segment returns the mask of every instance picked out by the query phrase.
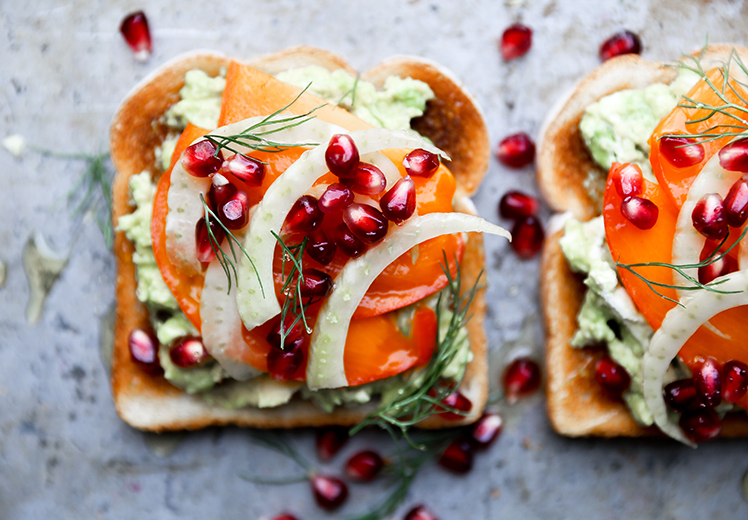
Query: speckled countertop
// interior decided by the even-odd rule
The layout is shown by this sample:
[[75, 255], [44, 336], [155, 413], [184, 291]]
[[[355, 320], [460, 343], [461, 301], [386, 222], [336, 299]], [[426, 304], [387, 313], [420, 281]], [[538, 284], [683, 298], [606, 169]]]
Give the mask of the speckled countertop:
[[[648, 1], [550, 0], [453, 2], [414, 0], [346, 1], [163, 2], [33, 1], [4, 3], [0, 19], [0, 137], [18, 133], [38, 147], [72, 153], [105, 151], [109, 121], [119, 101], [134, 84], [161, 63], [190, 49], [209, 48], [244, 57], [302, 43], [339, 51], [362, 70], [393, 54], [412, 53], [436, 60], [453, 70], [475, 94], [486, 114], [493, 142], [517, 130], [536, 135], [544, 116], [562, 92], [599, 63], [596, 49], [605, 38], [624, 27], [640, 34], [646, 58], [670, 60], [710, 39], [744, 44], [748, 11], [741, 1]], [[0, 259], [7, 265], [7, 279], [0, 291], [0, 519], [67, 518], [167, 518], [255, 519], [289, 509], [305, 519], [329, 517], [315, 506], [304, 484], [272, 488], [245, 482], [237, 476], [245, 470], [272, 475], [289, 474], [293, 463], [250, 443], [246, 432], [232, 427], [158, 437], [133, 430], [120, 421], [113, 410], [107, 372], [98, 349], [113, 300], [115, 264], [94, 221], [71, 219], [65, 196], [83, 170], [83, 163], [29, 154], [17, 159], [0, 149]], [[540, 394], [511, 408], [497, 404], [506, 419], [505, 433], [467, 476], [456, 477], [432, 466], [419, 475], [396, 519], [411, 505], [426, 502], [442, 519], [689, 518], [731, 519], [748, 517], [748, 503], [741, 496], [741, 480], [748, 467], [748, 442], [722, 441], [692, 450], [665, 440], [569, 440], [553, 434]], [[505, 354], [517, 347], [541, 351], [542, 331], [539, 323], [537, 261], [519, 261], [502, 240], [487, 240], [487, 264], [490, 283], [487, 328], [495, 375]], [[24, 315], [29, 291], [22, 265], [23, 246], [38, 229], [56, 250], [71, 252], [69, 262], [50, 294], [39, 324], [30, 327]], [[533, 170], [509, 171], [494, 161], [475, 201], [484, 218], [497, 222], [496, 201], [510, 187], [537, 193]], [[126, 13], [144, 8], [150, 20], [155, 52], [146, 63], [136, 62], [116, 30]], [[534, 46], [525, 58], [504, 64], [495, 44], [504, 27], [518, 20], [535, 29]], [[351, 485], [352, 500], [332, 518], [348, 518], [381, 498], [382, 486]], [[352, 441], [325, 470], [335, 473], [350, 453], [367, 446], [388, 447], [386, 436], [368, 432]], [[313, 433], [300, 430], [289, 437], [313, 460]]]

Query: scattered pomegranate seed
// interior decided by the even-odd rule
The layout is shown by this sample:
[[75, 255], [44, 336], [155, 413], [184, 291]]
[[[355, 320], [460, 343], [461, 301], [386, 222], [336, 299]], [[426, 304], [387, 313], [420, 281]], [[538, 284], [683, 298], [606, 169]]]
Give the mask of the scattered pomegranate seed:
[[625, 30], [615, 34], [606, 40], [601, 46], [599, 51], [600, 59], [604, 61], [623, 54], [641, 54], [641, 43], [639, 38], [635, 33]]
[[500, 49], [503, 59], [507, 61], [521, 57], [528, 52], [532, 44], [532, 30], [528, 27], [518, 23], [510, 26], [503, 32], [500, 43]]
[[318, 202], [319, 209], [326, 214], [333, 213], [344, 209], [350, 205], [354, 200], [354, 195], [350, 188], [344, 184], [340, 183], [334, 183], [329, 186], [322, 195]]
[[362, 241], [368, 244], [374, 244], [384, 238], [388, 230], [388, 221], [380, 211], [372, 206], [365, 204], [353, 203], [343, 211], [343, 220], [351, 232]]
[[541, 378], [540, 367], [534, 360], [525, 357], [521, 357], [514, 360], [505, 370], [503, 376], [503, 386], [506, 398], [509, 404], [513, 404], [520, 398], [530, 395], [538, 390], [540, 386]]
[[711, 193], [703, 196], [696, 204], [692, 213], [692, 220], [694, 228], [701, 234], [708, 238], [717, 240], [722, 238], [727, 234], [728, 228], [722, 199], [717, 193]]
[[305, 251], [312, 259], [323, 265], [328, 265], [332, 260], [334, 258], [337, 247], [328, 237], [326, 233], [321, 229], [316, 229], [309, 237]]
[[384, 466], [384, 461], [379, 454], [371, 450], [366, 450], [354, 454], [347, 462], [345, 466], [346, 475], [352, 479], [361, 482], [369, 482], [376, 478]]
[[657, 222], [659, 210], [655, 204], [647, 199], [636, 196], [625, 197], [621, 204], [621, 213], [638, 228], [644, 230], [652, 228]]
[[503, 139], [497, 147], [496, 154], [499, 161], [506, 166], [514, 168], [522, 168], [532, 163], [535, 156], [535, 145], [531, 138], [525, 132], [520, 132], [509, 136]]
[[219, 173], [213, 174], [211, 185], [208, 194], [208, 201], [211, 208], [215, 213], [218, 207], [229, 201], [235, 194], [237, 192], [237, 188], [224, 176]]
[[127, 16], [122, 22], [120, 26], [120, 31], [123, 36], [135, 55], [136, 60], [140, 61], [144, 61], [150, 56], [152, 49], [152, 42], [147, 19], [143, 11], [138, 11]]
[[128, 343], [131, 359], [148, 372], [157, 372], [161, 370], [158, 357], [159, 342], [152, 331], [137, 328], [132, 331], [128, 337]]
[[195, 231], [196, 241], [196, 249], [198, 261], [208, 264], [215, 258], [215, 254], [213, 247], [221, 244], [225, 237], [225, 231], [214, 218], [210, 218], [210, 230], [215, 238], [216, 243], [212, 244], [204, 218], [202, 218], [197, 222]]
[[383, 172], [377, 167], [371, 164], [365, 163], [359, 163], [352, 177], [342, 178], [341, 182], [348, 186], [353, 192], [365, 195], [375, 195], [381, 193], [385, 190], [387, 181]]
[[327, 166], [331, 172], [340, 178], [348, 178], [353, 176], [359, 163], [359, 153], [353, 140], [348, 134], [337, 134], [332, 137], [325, 152], [325, 158]]
[[289, 513], [284, 513], [278, 516], [277, 516], [270, 520], [297, 520], [299, 519], [295, 516]]
[[341, 427], [329, 427], [327, 428], [320, 428], [316, 430], [316, 449], [319, 459], [323, 461], [329, 461], [346, 444], [350, 437], [348, 429]]
[[[458, 411], [465, 412], [469, 412], [472, 408], [472, 402], [458, 391], [455, 391], [442, 400], [441, 403]], [[464, 419], [465, 415], [450, 411], [445, 411], [438, 414], [443, 418], [449, 420], [459, 420]]]
[[318, 228], [323, 221], [324, 215], [318, 206], [318, 201], [315, 197], [308, 195], [304, 195], [295, 202], [288, 214], [285, 221], [284, 228], [284, 233], [308, 233]]
[[482, 417], [472, 426], [469, 439], [475, 448], [480, 449], [486, 448], [496, 440], [503, 430], [503, 419], [499, 414], [493, 413], [484, 413]]
[[[698, 279], [703, 285], [711, 282], [715, 279], [728, 273], [736, 271], [738, 267], [737, 262], [733, 257], [727, 256], [722, 256], [719, 260], [713, 261], [709, 264], [698, 269]], [[706, 241], [700, 256], [700, 261], [705, 261], [710, 256], [717, 246], [709, 241]]]
[[696, 410], [686, 410], [680, 417], [679, 424], [685, 435], [694, 442], [698, 443], [710, 441], [718, 437], [721, 432], [721, 421], [715, 411], [710, 408], [701, 408]]
[[724, 200], [724, 205], [725, 215], [728, 225], [737, 228], [742, 227], [748, 218], [748, 181], [741, 178], [733, 184]]
[[720, 164], [725, 170], [732, 171], [748, 172], [748, 138], [742, 138], [733, 141], [722, 148], [719, 152], [719, 160]]
[[530, 195], [517, 191], [509, 191], [502, 196], [499, 205], [499, 213], [500, 217], [513, 220], [528, 217], [534, 217], [538, 212], [540, 205], [538, 199]]
[[610, 170], [609, 174], [612, 179], [617, 192], [623, 198], [638, 195], [642, 192], [643, 186], [643, 175], [639, 166], [635, 164], [627, 163], [622, 164], [618, 163], [614, 163]]
[[525, 259], [529, 259], [534, 257], [541, 251], [545, 236], [542, 225], [539, 220], [534, 217], [526, 217], [516, 221], [512, 229], [512, 238], [511, 247], [520, 258]]
[[323, 298], [329, 295], [333, 288], [333, 280], [328, 274], [319, 270], [310, 268], [310, 269], [303, 269], [303, 281], [301, 289], [301, 296], [304, 298]]
[[413, 508], [408, 512], [404, 518], [404, 520], [438, 520], [438, 518], [429, 510], [423, 505], [418, 505]]
[[353, 234], [345, 223], [341, 223], [334, 231], [334, 241], [338, 248], [346, 255], [352, 258], [356, 258], [360, 256], [365, 252], [367, 247], [366, 244]]
[[267, 355], [267, 367], [270, 375], [275, 381], [284, 382], [290, 379], [303, 364], [305, 359], [305, 355], [301, 346], [304, 341], [303, 336], [290, 342], [286, 340], [284, 349], [273, 347]]
[[265, 173], [266, 169], [263, 163], [256, 159], [239, 154], [236, 154], [223, 164], [223, 168], [229, 172], [240, 181], [251, 187], [257, 187], [261, 186]]
[[395, 183], [393, 187], [380, 199], [380, 207], [383, 214], [387, 219], [398, 225], [401, 224], [412, 216], [416, 207], [416, 195], [415, 184], [410, 176], [405, 176]]
[[[289, 348], [301, 338], [304, 331], [303, 321], [299, 319], [297, 322], [295, 315], [289, 313], [286, 317], [284, 329], [286, 333], [284, 348]], [[280, 349], [281, 347], [280, 325], [281, 321], [280, 316], [274, 320], [266, 338], [269, 344], [275, 348]]]
[[208, 140], [204, 139], [186, 148], [182, 156], [182, 164], [186, 171], [191, 175], [197, 177], [207, 177], [215, 173], [221, 168], [223, 161], [215, 144]]
[[415, 149], [407, 154], [404, 158], [402, 163], [409, 176], [422, 177], [430, 177], [438, 170], [440, 163], [439, 156], [423, 149]]
[[721, 366], [714, 358], [710, 357], [705, 360], [697, 364], [693, 369], [693, 379], [697, 393], [702, 401], [708, 406], [712, 407], [716, 406], [720, 403], [722, 398], [721, 393], [722, 386], [721, 375]]
[[438, 460], [439, 465], [455, 473], [467, 473], [472, 468], [473, 462], [473, 450], [471, 445], [465, 438], [460, 438], [451, 442], [447, 447]]
[[330, 511], [334, 510], [341, 506], [347, 498], [348, 494], [347, 485], [341, 480], [335, 477], [319, 475], [315, 474], [310, 478], [310, 482], [314, 496], [319, 506], [324, 509]]
[[748, 365], [740, 361], [735, 360], [731, 360], [725, 363], [722, 372], [723, 379], [722, 388], [723, 399], [727, 402], [734, 403], [741, 399], [748, 391]]
[[691, 138], [683, 137], [664, 137], [660, 139], [660, 151], [669, 163], [678, 168], [684, 168], [696, 165], [703, 161], [705, 154], [704, 147]]
[[694, 409], [699, 407], [700, 403], [695, 385], [692, 379], [680, 379], [666, 385], [663, 392], [664, 398], [669, 407], [676, 411], [684, 411], [690, 409]]
[[238, 190], [227, 200], [223, 203], [218, 205], [216, 209], [216, 214], [224, 225], [231, 230], [237, 230], [246, 226], [249, 222], [249, 200], [245, 191]]
[[205, 348], [201, 338], [192, 336], [184, 336], [174, 341], [169, 350], [169, 355], [172, 362], [178, 367], [184, 369], [189, 369], [194, 368], [203, 364], [211, 357]]
[[595, 378], [598, 383], [613, 395], [619, 396], [625, 392], [629, 388], [631, 380], [629, 375], [625, 369], [608, 356], [605, 356], [598, 360], [595, 366]]

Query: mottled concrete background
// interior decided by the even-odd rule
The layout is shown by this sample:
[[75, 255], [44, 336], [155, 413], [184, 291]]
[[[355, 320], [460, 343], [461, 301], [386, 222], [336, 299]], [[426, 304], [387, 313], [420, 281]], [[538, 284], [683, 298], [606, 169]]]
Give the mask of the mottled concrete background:
[[[245, 57], [303, 43], [341, 52], [362, 70], [393, 54], [411, 53], [437, 60], [453, 70], [475, 94], [486, 112], [493, 142], [519, 129], [536, 135], [544, 116], [558, 96], [598, 63], [597, 48], [606, 37], [625, 27], [642, 35], [645, 58], [672, 59], [706, 40], [745, 43], [746, 11], [743, 2], [551, 0], [450, 2], [435, 0], [198, 2], [67, 1], [4, 2], [0, 18], [0, 137], [18, 132], [36, 146], [64, 152], [96, 152], [106, 149], [109, 121], [120, 99], [135, 83], [162, 62], [184, 51], [205, 47]], [[66, 207], [65, 195], [83, 170], [82, 163], [30, 154], [18, 160], [0, 149], [0, 257], [7, 265], [7, 281], [0, 291], [0, 519], [71, 518], [157, 518], [254, 519], [288, 509], [305, 518], [323, 518], [303, 484], [276, 488], [246, 483], [237, 474], [248, 469], [268, 475], [290, 474], [295, 468], [288, 461], [251, 444], [245, 431], [233, 428], [214, 429], [156, 440], [124, 425], [113, 411], [107, 374], [98, 349], [103, 320], [112, 305], [115, 265], [94, 222], [77, 224]], [[431, 466], [418, 477], [406, 504], [425, 502], [443, 519], [688, 518], [734, 519], [748, 517], [748, 505], [740, 495], [741, 478], [748, 468], [748, 444], [744, 441], [722, 441], [693, 451], [666, 441], [566, 440], [551, 433], [540, 395], [507, 410], [505, 434], [466, 477], [455, 477]], [[519, 262], [502, 240], [487, 240], [490, 312], [487, 326], [496, 372], [502, 356], [513, 348], [539, 349], [537, 261]], [[35, 230], [41, 231], [55, 249], [71, 251], [69, 263], [52, 291], [39, 324], [28, 326], [24, 314], [29, 292], [21, 261], [23, 245]], [[510, 188], [537, 192], [533, 171], [509, 171], [494, 162], [475, 201], [483, 216], [495, 222], [497, 199]], [[137, 63], [116, 30], [125, 14], [144, 7], [151, 23], [155, 54], [145, 63]], [[504, 27], [519, 20], [535, 29], [534, 47], [525, 58], [506, 64], [499, 57], [496, 42]], [[353, 485], [351, 500], [334, 518], [347, 518], [379, 498], [382, 488]], [[336, 473], [349, 453], [378, 443], [387, 452], [387, 438], [371, 433], [351, 442], [326, 470]], [[313, 459], [311, 431], [293, 434], [301, 450]]]

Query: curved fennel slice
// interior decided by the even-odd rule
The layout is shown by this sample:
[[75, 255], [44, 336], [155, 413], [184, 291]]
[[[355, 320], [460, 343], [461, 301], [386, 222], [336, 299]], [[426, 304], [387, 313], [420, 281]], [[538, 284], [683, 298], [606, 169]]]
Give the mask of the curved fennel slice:
[[644, 384], [644, 397], [647, 405], [653, 414], [656, 425], [666, 434], [689, 445], [695, 445], [683, 433], [674, 419], [675, 414], [669, 415], [663, 396], [663, 379], [670, 364], [685, 343], [696, 331], [701, 326], [717, 314], [731, 308], [748, 304], [748, 270], [741, 270], [715, 279], [715, 282], [725, 281], [718, 286], [721, 291], [738, 291], [728, 294], [719, 293], [703, 290], [680, 301], [686, 307], [676, 306], [667, 313], [660, 327], [653, 336], [642, 361]]
[[372, 282], [393, 261], [413, 247], [429, 239], [442, 235], [463, 232], [482, 232], [511, 238], [510, 234], [504, 229], [475, 216], [459, 213], [431, 213], [420, 217], [413, 217], [387, 235], [383, 241], [356, 259], [350, 260], [335, 280], [335, 288], [320, 311], [312, 337], [307, 368], [307, 384], [310, 389], [336, 388], [348, 385], [344, 367], [344, 352], [347, 333], [352, 316]]
[[[274, 291], [273, 276], [273, 259], [276, 243], [273, 233], [280, 235], [282, 225], [293, 204], [313, 186], [314, 182], [328, 172], [325, 157], [326, 143], [306, 152], [281, 175], [277, 178], [264, 195], [250, 223], [244, 246], [253, 262], [242, 256], [238, 268], [238, 286], [237, 301], [240, 315], [247, 329], [251, 330], [279, 314], [281, 310]], [[396, 131], [376, 128], [350, 132], [361, 156], [373, 152], [390, 148], [422, 148], [448, 158], [443, 152], [426, 141], [416, 133], [407, 131]], [[339, 129], [336, 133], [349, 133]]]

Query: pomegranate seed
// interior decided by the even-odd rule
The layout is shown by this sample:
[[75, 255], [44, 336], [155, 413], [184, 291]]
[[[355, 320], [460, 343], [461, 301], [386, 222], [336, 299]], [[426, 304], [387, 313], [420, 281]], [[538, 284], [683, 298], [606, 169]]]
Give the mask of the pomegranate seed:
[[742, 138], [734, 141], [723, 147], [719, 152], [719, 161], [721, 166], [726, 170], [731, 171], [748, 172], [748, 138]]
[[523, 25], [518, 23], [510, 26], [503, 32], [500, 43], [500, 49], [503, 59], [508, 61], [522, 56], [528, 52], [532, 44], [532, 29]]
[[[301, 338], [304, 331], [304, 326], [301, 318], [297, 321], [295, 316], [291, 314], [287, 314], [285, 322], [284, 331], [286, 335], [283, 349], [290, 348]], [[273, 323], [266, 337], [266, 339], [271, 346], [277, 349], [281, 349], [281, 341], [280, 328], [281, 320], [279, 316]]]
[[541, 222], [534, 217], [526, 217], [516, 221], [512, 229], [512, 238], [511, 247], [520, 258], [525, 259], [530, 259], [539, 253], [542, 248], [544, 240], [544, 232]]
[[705, 154], [704, 147], [691, 138], [683, 137], [664, 137], [660, 139], [660, 151], [668, 162], [672, 165], [678, 168], [684, 168], [696, 165], [703, 161]]
[[382, 239], [387, 234], [388, 228], [388, 221], [380, 211], [372, 206], [365, 204], [353, 203], [343, 211], [343, 220], [351, 232], [362, 241], [368, 244], [374, 244]]
[[628, 163], [622, 164], [618, 163], [614, 163], [610, 170], [609, 174], [612, 178], [616, 190], [622, 198], [638, 195], [643, 191], [643, 175], [639, 165]]
[[314, 496], [319, 506], [324, 509], [331, 511], [336, 509], [344, 503], [348, 495], [347, 485], [341, 480], [335, 477], [319, 475], [314, 474], [310, 479], [310, 482]]
[[215, 144], [206, 139], [189, 146], [184, 152], [182, 156], [182, 163], [187, 173], [196, 177], [207, 177], [213, 174], [219, 170], [223, 162]]
[[325, 152], [325, 157], [326, 163], [330, 171], [340, 178], [348, 178], [353, 176], [359, 163], [359, 153], [353, 140], [348, 134], [337, 134], [332, 137]]
[[608, 356], [605, 356], [597, 361], [595, 368], [595, 378], [597, 382], [613, 395], [619, 396], [625, 392], [629, 388], [631, 380], [629, 375], [625, 369]]
[[229, 229], [236, 230], [243, 228], [249, 223], [249, 200], [246, 192], [239, 190], [225, 202], [217, 206], [216, 214], [224, 225]]
[[540, 205], [538, 199], [530, 195], [517, 191], [509, 191], [502, 196], [499, 205], [499, 215], [503, 218], [512, 220], [529, 217], [534, 217], [538, 212]]
[[422, 177], [429, 178], [438, 170], [440, 163], [439, 156], [433, 153], [423, 149], [415, 149], [408, 153], [404, 158], [402, 163], [406, 171], [409, 176]]
[[438, 518], [429, 510], [423, 505], [418, 505], [409, 511], [404, 518], [404, 520], [438, 520]]
[[472, 468], [473, 462], [473, 450], [471, 445], [465, 438], [460, 438], [451, 442], [447, 447], [438, 460], [438, 463], [443, 467], [455, 473], [467, 473]]
[[329, 427], [325, 428], [317, 429], [316, 434], [316, 449], [319, 459], [323, 461], [329, 461], [347, 442], [350, 437], [348, 429], [340, 427]]
[[148, 372], [156, 372], [160, 370], [160, 366], [158, 356], [159, 343], [152, 331], [137, 328], [132, 331], [128, 337], [128, 343], [131, 359]]
[[205, 348], [201, 338], [192, 336], [184, 336], [174, 341], [169, 351], [169, 355], [172, 362], [178, 367], [184, 369], [189, 369], [194, 368], [203, 364], [211, 357]]
[[261, 186], [266, 170], [263, 163], [256, 159], [239, 154], [236, 154], [223, 164], [223, 168], [229, 172], [240, 181], [251, 187], [257, 187]]
[[741, 178], [736, 181], [730, 189], [724, 201], [723, 207], [728, 225], [737, 228], [742, 227], [748, 218], [748, 181]]
[[[463, 412], [469, 412], [472, 408], [472, 402], [458, 391], [455, 391], [442, 400], [441, 403], [455, 410]], [[448, 420], [459, 420], [464, 419], [465, 415], [450, 411], [445, 411], [438, 414], [440, 416]]]
[[320, 210], [318, 206], [318, 201], [315, 197], [308, 195], [304, 195], [295, 202], [288, 214], [284, 226], [284, 232], [289, 233], [307, 233], [315, 230], [323, 222], [324, 215]]
[[735, 360], [731, 360], [725, 363], [722, 373], [723, 377], [722, 390], [723, 397], [726, 402], [735, 403], [741, 399], [748, 391], [748, 365], [740, 361]]
[[472, 426], [469, 439], [475, 448], [482, 449], [488, 447], [501, 434], [503, 427], [503, 419], [499, 414], [493, 413], [484, 413], [482, 417]]
[[535, 155], [535, 145], [531, 138], [525, 132], [521, 132], [509, 136], [503, 139], [499, 144], [497, 148], [496, 154], [499, 161], [506, 166], [514, 168], [522, 168], [532, 163]]
[[[723, 256], [715, 261], [713, 261], [709, 264], [698, 269], [698, 279], [702, 284], [706, 284], [721, 276], [737, 270], [737, 262], [733, 257], [727, 256]], [[712, 253], [717, 247], [708, 241], [705, 244], [700, 256], [700, 261], [705, 261]]]
[[644, 230], [652, 228], [657, 222], [659, 210], [655, 204], [647, 199], [636, 196], [625, 197], [621, 204], [621, 213], [638, 228]]
[[196, 225], [196, 240], [197, 260], [203, 263], [210, 263], [215, 257], [213, 246], [217, 246], [221, 244], [225, 237], [225, 231], [214, 218], [210, 218], [210, 230], [215, 238], [215, 242], [212, 242], [204, 218], [201, 218]]
[[541, 380], [540, 367], [533, 359], [522, 357], [514, 360], [505, 370], [503, 376], [503, 386], [506, 398], [510, 404], [514, 404], [519, 398], [527, 396], [535, 392], [539, 389]]
[[344, 254], [352, 258], [356, 258], [360, 256], [365, 252], [367, 247], [365, 243], [358, 238], [353, 234], [345, 223], [341, 223], [335, 230], [334, 240], [336, 244]]
[[717, 240], [722, 238], [727, 234], [728, 228], [724, 210], [722, 198], [717, 193], [711, 193], [703, 196], [696, 204], [692, 213], [692, 220], [694, 228], [701, 234], [708, 238]]
[[151, 37], [146, 16], [142, 11], [138, 11], [127, 16], [122, 22], [120, 26], [120, 31], [123, 36], [130, 47], [135, 54], [135, 58], [139, 61], [144, 61], [150, 56], [152, 49]]
[[599, 51], [600, 59], [604, 61], [623, 54], [640, 54], [641, 50], [641, 43], [639, 37], [635, 34], [627, 30], [625, 30], [615, 34], [606, 40], [601, 46]]
[[383, 214], [387, 219], [398, 225], [402, 223], [412, 216], [415, 210], [416, 204], [416, 194], [414, 181], [408, 175], [397, 181], [394, 185], [380, 200], [380, 207]]
[[321, 229], [316, 229], [310, 236], [305, 251], [312, 259], [323, 265], [328, 265], [334, 257], [337, 247], [328, 237], [326, 233]]
[[721, 432], [721, 422], [718, 416], [714, 410], [710, 408], [701, 408], [697, 410], [686, 410], [680, 417], [679, 424], [685, 435], [694, 442], [698, 443], [710, 441], [718, 437]]
[[208, 194], [208, 201], [212, 210], [215, 212], [217, 208], [230, 200], [234, 196], [238, 189], [225, 177], [219, 173], [216, 173], [212, 178], [212, 182]]
[[329, 295], [333, 288], [333, 281], [329, 274], [312, 268], [303, 270], [303, 281], [301, 289], [301, 296], [304, 298], [323, 298]]
[[354, 195], [350, 188], [344, 184], [340, 183], [334, 183], [327, 188], [320, 198], [318, 202], [319, 209], [326, 214], [333, 213], [344, 209], [350, 205], [354, 199]]
[[684, 411], [690, 409], [697, 409], [701, 404], [697, 392], [696, 387], [692, 379], [682, 379], [672, 382], [665, 386], [663, 393], [666, 402], [670, 408], [676, 411]]
[[267, 355], [267, 367], [270, 375], [275, 381], [284, 382], [290, 379], [302, 365], [305, 359], [304, 351], [300, 348], [304, 340], [303, 336], [291, 341], [286, 340], [284, 349], [273, 347]]
[[371, 481], [378, 476], [384, 465], [384, 461], [378, 453], [370, 450], [366, 450], [355, 454], [347, 461], [345, 468], [345, 472], [351, 479], [362, 482], [367, 482]]
[[341, 182], [348, 186], [353, 192], [365, 195], [375, 195], [383, 192], [386, 187], [386, 178], [383, 172], [376, 166], [366, 163], [359, 163], [352, 177], [341, 179]]
[[272, 520], [298, 520], [297, 517], [289, 513], [284, 513], [280, 515], [273, 518]]
[[701, 399], [707, 406], [712, 407], [717, 406], [721, 401], [721, 390], [722, 386], [721, 379], [721, 367], [715, 358], [710, 357], [705, 360], [697, 364], [693, 369], [693, 379], [697, 393]]

